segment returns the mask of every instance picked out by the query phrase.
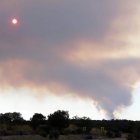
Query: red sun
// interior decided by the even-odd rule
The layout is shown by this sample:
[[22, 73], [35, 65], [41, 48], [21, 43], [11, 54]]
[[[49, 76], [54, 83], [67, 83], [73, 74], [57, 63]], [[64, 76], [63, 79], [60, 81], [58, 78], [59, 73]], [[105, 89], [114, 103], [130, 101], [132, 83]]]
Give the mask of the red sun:
[[12, 19], [12, 24], [16, 25], [17, 23], [18, 25], [18, 20], [15, 18]]

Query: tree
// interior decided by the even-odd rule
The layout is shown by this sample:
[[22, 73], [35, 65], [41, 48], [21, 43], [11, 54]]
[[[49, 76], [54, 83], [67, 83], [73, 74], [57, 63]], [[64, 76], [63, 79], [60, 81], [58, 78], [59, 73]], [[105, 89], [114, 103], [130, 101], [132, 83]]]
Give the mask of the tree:
[[23, 117], [22, 117], [21, 113], [17, 112], [13, 112], [12, 114], [11, 112], [11, 121], [14, 123], [20, 123], [24, 121]]
[[59, 110], [55, 112], [54, 113], [49, 115], [48, 117], [48, 121], [49, 125], [58, 130], [61, 130], [65, 128], [69, 125], [69, 116], [68, 111], [63, 111]]
[[140, 140], [140, 127], [139, 127], [135, 130], [134, 135], [136, 139], [136, 140]]
[[24, 120], [21, 115], [21, 114], [17, 112], [12, 112], [14, 113], [10, 113], [0, 114], [0, 122], [3, 123], [20, 123], [24, 121]]
[[75, 116], [73, 117], [71, 122], [79, 127], [79, 133], [84, 133], [82, 132], [86, 133], [89, 133], [93, 126], [92, 127], [91, 119], [88, 117], [84, 117], [86, 116], [82, 117]]
[[37, 128], [35, 127], [37, 127], [45, 122], [46, 118], [45, 116], [39, 113], [35, 113], [31, 119], [30, 119], [32, 127], [35, 129]]

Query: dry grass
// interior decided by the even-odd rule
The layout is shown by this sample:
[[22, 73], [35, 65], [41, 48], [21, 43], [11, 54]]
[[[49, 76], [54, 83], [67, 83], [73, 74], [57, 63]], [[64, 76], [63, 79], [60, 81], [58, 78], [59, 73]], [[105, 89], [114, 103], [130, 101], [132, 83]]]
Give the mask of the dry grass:
[[[49, 140], [49, 138], [44, 138], [38, 135], [28, 135], [24, 136], [8, 136], [0, 137], [0, 140]], [[68, 136], [60, 136], [58, 140], [86, 140], [80, 135], [70, 135]], [[115, 138], [109, 139], [105, 138], [103, 139], [99, 138], [101, 139], [92, 139], [95, 140], [127, 140], [124, 138]]]
[[[78, 135], [80, 136], [76, 135], [78, 136], [74, 135], [69, 135], [71, 136], [60, 136], [58, 140], [87, 140], [82, 137], [84, 136]], [[94, 140], [127, 140], [124, 138], [101, 138], [99, 139], [91, 139]]]
[[47, 139], [37, 135], [27, 135], [25, 136], [6, 136], [0, 137], [0, 140], [45, 140]]

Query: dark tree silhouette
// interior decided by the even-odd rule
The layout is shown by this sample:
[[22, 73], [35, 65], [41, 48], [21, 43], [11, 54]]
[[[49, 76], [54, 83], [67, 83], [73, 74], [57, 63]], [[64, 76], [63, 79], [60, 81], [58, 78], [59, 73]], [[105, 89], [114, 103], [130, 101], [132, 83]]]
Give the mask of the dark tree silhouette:
[[56, 130], [61, 130], [65, 128], [69, 125], [69, 116], [68, 111], [63, 111], [59, 110], [55, 112], [54, 113], [49, 115], [48, 118], [48, 122], [50, 126], [53, 126], [51, 127], [58, 129]]
[[139, 127], [135, 130], [134, 135], [136, 139], [136, 140], [140, 140], [140, 127]]
[[43, 115], [39, 113], [35, 113], [31, 119], [30, 119], [32, 127], [35, 129], [37, 129], [35, 128], [42, 124], [44, 124], [44, 123], [46, 119], [47, 118]]
[[91, 120], [89, 117], [84, 117], [86, 116], [82, 117], [74, 116], [71, 121], [72, 124], [74, 124], [79, 127], [79, 131], [78, 129], [79, 133], [84, 133], [82, 132], [87, 133], [92, 129], [92, 125]]
[[17, 112], [12, 112], [14, 113], [10, 113], [0, 114], [0, 122], [3, 123], [20, 123], [24, 121], [24, 119], [23, 119], [21, 114]]
[[23, 117], [22, 117], [21, 113], [16, 112], [12, 112], [14, 113], [11, 113], [11, 121], [15, 123], [19, 123], [24, 121]]

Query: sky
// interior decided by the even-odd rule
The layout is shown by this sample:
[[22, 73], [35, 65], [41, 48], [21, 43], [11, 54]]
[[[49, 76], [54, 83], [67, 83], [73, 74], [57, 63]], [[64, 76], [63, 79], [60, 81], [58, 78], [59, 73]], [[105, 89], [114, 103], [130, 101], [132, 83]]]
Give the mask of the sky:
[[[131, 1], [125, 0], [58, 0], [5, 0], [1, 0], [0, 9], [0, 113], [11, 112], [21, 112], [25, 119], [29, 119], [36, 112], [41, 113], [47, 116], [57, 110], [65, 110], [69, 111], [70, 117], [77, 115], [80, 117], [87, 116], [93, 119], [111, 119], [115, 118], [124, 119], [139, 120], [140, 116], [139, 112], [140, 84], [140, 43], [139, 39], [140, 33], [140, 22], [139, 18], [140, 12], [140, 0], [135, 0]], [[16, 18], [18, 22], [16, 24], [12, 24], [12, 19]]]

